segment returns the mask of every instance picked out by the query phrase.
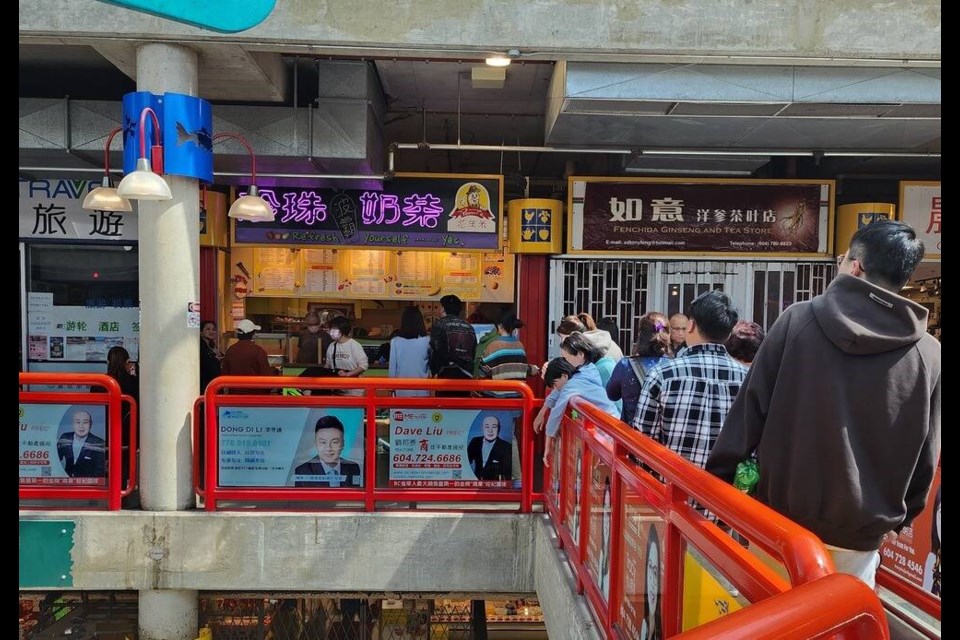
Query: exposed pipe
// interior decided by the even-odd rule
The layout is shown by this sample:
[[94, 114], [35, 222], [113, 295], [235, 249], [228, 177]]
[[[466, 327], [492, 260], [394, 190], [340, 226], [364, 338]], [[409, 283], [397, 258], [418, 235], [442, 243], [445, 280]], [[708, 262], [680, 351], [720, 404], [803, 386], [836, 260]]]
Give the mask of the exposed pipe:
[[539, 146], [495, 145], [431, 143], [395, 143], [390, 147], [399, 150], [405, 149], [413, 150], [480, 151], [498, 152], [507, 151], [545, 153], [607, 154], [618, 155], [631, 155], [635, 151], [628, 149], [571, 148], [543, 147]]
[[[329, 174], [307, 173], [274, 173], [257, 171], [257, 176], [262, 177], [300, 179], [358, 180], [383, 180], [388, 178], [383, 174]], [[103, 168], [89, 168], [42, 166], [18, 166], [18, 172], [76, 173], [94, 173], [99, 174], [104, 172]], [[213, 175], [221, 177], [250, 177], [250, 172], [214, 171]], [[109, 173], [123, 174], [123, 169], [110, 168]]]
[[435, 150], [458, 151], [499, 152], [509, 151], [539, 153], [562, 153], [585, 154], [667, 156], [773, 156], [798, 157], [847, 157], [940, 158], [942, 153], [925, 152], [842, 151], [772, 150], [762, 150], [752, 149], [746, 150], [662, 149], [585, 148], [511, 145], [496, 145], [429, 143], [395, 143], [389, 148], [400, 150]]
[[[554, 62], [560, 60], [572, 62], [637, 62], [657, 64], [724, 64], [833, 66], [911, 68], [942, 68], [942, 59], [900, 58], [857, 58], [837, 56], [789, 56], [734, 54], [677, 54], [639, 53], [629, 50], [608, 49], [604, 50], [559, 49], [547, 51], [521, 51], [521, 58], [530, 62]], [[314, 56], [347, 55], [351, 56], [374, 55], [381, 57], [415, 58], [422, 57], [452, 61], [460, 60], [479, 61], [486, 57], [488, 50], [483, 48], [455, 48], [341, 44], [329, 46], [307, 43], [262, 43], [255, 39], [216, 35], [199, 37], [176, 36], [175, 41], [180, 45], [237, 45], [252, 51], [293, 55], [304, 52]], [[88, 34], [83, 37], [87, 42], [110, 41], [129, 43], [131, 35], [126, 34], [116, 35]], [[22, 43], [37, 40], [44, 44], [52, 37], [63, 37], [63, 34], [40, 32], [18, 35]]]

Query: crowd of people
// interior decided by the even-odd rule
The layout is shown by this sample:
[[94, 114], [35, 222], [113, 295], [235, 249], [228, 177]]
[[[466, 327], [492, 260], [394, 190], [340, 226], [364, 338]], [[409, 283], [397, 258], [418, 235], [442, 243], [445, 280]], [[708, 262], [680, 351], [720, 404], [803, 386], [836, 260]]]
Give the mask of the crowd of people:
[[[840, 265], [839, 274], [822, 296], [789, 306], [766, 334], [759, 324], [741, 319], [730, 296], [718, 289], [700, 294], [680, 315], [650, 311], [641, 317], [629, 357], [618, 346], [619, 330], [610, 318], [597, 322], [587, 313], [563, 317], [556, 326], [561, 355], [540, 367], [530, 364], [519, 333], [524, 323], [510, 310], [503, 313], [491, 331], [478, 338], [472, 325], [462, 318], [463, 302], [453, 294], [441, 298], [441, 316], [428, 331], [420, 310], [412, 305], [403, 310], [399, 333], [390, 342], [389, 376], [408, 378], [523, 380], [540, 372], [549, 393], [534, 423], [535, 432], [546, 431], [544, 464], [549, 465], [566, 407], [572, 397], [582, 398], [723, 479], [732, 481], [737, 464], [750, 457], [759, 461], [760, 477], [755, 497], [821, 536], [833, 554], [838, 567], [873, 583], [880, 543], [900, 531], [922, 510], [940, 451], [940, 346], [926, 331], [927, 309], [898, 294], [923, 256], [923, 246], [912, 228], [901, 222], [881, 221], [857, 230]], [[362, 348], [352, 339], [350, 319], [338, 316], [325, 324], [311, 313], [300, 341], [301, 358], [312, 356], [344, 378], [360, 375], [369, 365]], [[204, 323], [201, 357], [203, 371], [237, 374], [269, 375], [265, 353], [249, 340], [259, 327], [245, 319], [237, 324], [238, 341], [223, 355], [206, 338], [210, 323]], [[520, 481], [518, 447], [513, 443], [510, 464], [501, 464], [507, 444], [499, 438], [500, 423], [482, 426], [495, 437], [471, 444], [471, 464], [478, 478]], [[488, 458], [494, 455], [506, 473], [493, 473]], [[396, 395], [427, 395], [425, 390], [397, 390]], [[454, 388], [435, 395], [469, 395]], [[510, 395], [506, 391], [490, 390], [490, 396]]]

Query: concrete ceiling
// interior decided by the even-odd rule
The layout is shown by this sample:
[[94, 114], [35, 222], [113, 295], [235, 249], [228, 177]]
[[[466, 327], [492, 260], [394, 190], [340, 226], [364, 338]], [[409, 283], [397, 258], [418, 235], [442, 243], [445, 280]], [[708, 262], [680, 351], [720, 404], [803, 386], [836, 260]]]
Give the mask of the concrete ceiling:
[[[502, 89], [477, 89], [471, 83], [471, 70], [483, 61], [380, 59], [373, 62], [388, 104], [383, 121], [383, 142], [416, 142], [632, 149], [633, 156], [553, 153], [402, 150], [397, 154], [397, 171], [443, 171], [521, 174], [546, 183], [559, 183], [568, 172], [616, 175], [629, 169], [641, 173], [782, 175], [788, 171], [799, 177], [833, 177], [852, 174], [940, 179], [940, 157], [904, 157], [904, 153], [940, 153], [940, 70], [810, 69], [771, 67], [760, 71], [705, 65], [610, 65], [591, 63], [516, 62], [507, 68]], [[135, 48], [124, 41], [100, 41], [93, 45], [33, 42], [19, 47], [20, 97], [73, 98], [116, 100], [135, 87]], [[317, 98], [320, 80], [313, 61], [224, 43], [199, 46], [201, 95], [217, 103], [304, 106]], [[831, 157], [829, 151], [878, 151], [876, 156]], [[796, 159], [785, 159], [762, 151], [796, 150]], [[692, 151], [657, 157], [656, 152]]]

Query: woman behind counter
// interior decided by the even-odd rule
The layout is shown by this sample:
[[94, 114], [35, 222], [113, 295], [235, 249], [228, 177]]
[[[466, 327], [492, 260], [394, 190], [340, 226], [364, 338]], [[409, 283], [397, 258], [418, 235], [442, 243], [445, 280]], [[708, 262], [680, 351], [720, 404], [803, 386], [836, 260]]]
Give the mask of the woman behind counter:
[[[391, 339], [388, 373], [388, 377], [425, 378], [429, 377], [428, 364], [428, 357], [429, 337], [426, 330], [423, 316], [419, 308], [414, 306], [409, 306], [404, 309], [401, 319], [399, 335]], [[395, 390], [394, 395], [398, 397], [422, 397], [430, 394], [427, 390]]]

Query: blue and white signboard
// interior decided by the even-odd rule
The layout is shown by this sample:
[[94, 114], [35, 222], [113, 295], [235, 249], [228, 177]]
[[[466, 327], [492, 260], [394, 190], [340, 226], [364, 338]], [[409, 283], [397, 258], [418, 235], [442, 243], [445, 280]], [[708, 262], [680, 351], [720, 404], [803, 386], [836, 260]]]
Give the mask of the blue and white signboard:
[[20, 403], [19, 408], [19, 472], [20, 484], [52, 486], [106, 486], [106, 409], [105, 405], [69, 404], [30, 404]]
[[336, 408], [219, 407], [219, 482], [220, 486], [358, 488], [363, 486], [364, 452], [364, 414], [362, 409]]

